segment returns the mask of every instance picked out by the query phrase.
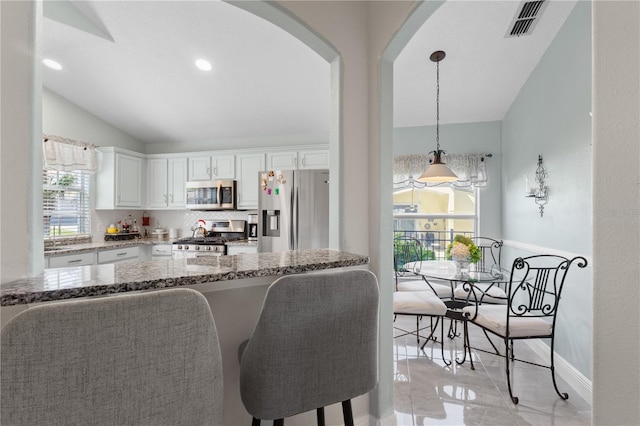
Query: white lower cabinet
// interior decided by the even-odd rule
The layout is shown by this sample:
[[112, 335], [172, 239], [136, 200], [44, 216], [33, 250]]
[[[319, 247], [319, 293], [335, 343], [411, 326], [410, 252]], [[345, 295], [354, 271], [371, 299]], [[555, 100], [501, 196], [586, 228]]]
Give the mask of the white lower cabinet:
[[228, 245], [227, 248], [227, 255], [234, 255], [248, 253], [257, 253], [257, 245]]
[[122, 262], [127, 261], [139, 261], [139, 250], [138, 246], [132, 246], [130, 247], [99, 251], [97, 256], [98, 260], [98, 264], [102, 264]]
[[50, 256], [48, 260], [48, 267], [50, 268], [69, 267], [91, 265], [95, 264], [95, 252], [91, 251], [91, 252], [82, 253], [65, 255], [55, 256]]
[[172, 253], [172, 245], [168, 244], [154, 244], [151, 248], [151, 260], [170, 260]]

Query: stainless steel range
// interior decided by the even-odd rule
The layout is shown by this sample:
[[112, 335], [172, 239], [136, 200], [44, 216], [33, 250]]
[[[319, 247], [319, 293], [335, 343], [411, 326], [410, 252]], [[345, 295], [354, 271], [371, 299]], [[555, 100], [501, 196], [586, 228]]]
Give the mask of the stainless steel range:
[[242, 220], [207, 221], [203, 220], [199, 220], [195, 228], [192, 229], [194, 236], [175, 241], [172, 245], [172, 256], [174, 259], [181, 258], [191, 258], [205, 256], [218, 256], [227, 255], [226, 242], [246, 239], [246, 221]]

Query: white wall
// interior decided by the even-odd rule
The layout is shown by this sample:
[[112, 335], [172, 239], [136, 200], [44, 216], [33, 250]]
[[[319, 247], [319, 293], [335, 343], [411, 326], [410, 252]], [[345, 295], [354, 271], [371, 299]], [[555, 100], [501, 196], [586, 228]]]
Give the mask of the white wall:
[[[523, 87], [502, 121], [503, 237], [506, 243], [503, 259], [511, 262], [515, 257], [558, 252], [568, 257], [591, 255], [591, 116], [591, 4], [579, 1]], [[556, 352], [587, 378], [591, 379], [592, 314], [592, 271], [590, 266], [586, 271], [573, 271], [565, 284], [556, 335]], [[548, 173], [549, 201], [541, 218], [533, 198], [525, 198], [525, 174], [533, 187], [538, 154], [542, 154]]]
[[104, 147], [113, 146], [131, 150], [137, 152], [144, 153], [145, 147], [144, 143], [117, 128], [109, 123], [81, 108], [54, 92], [44, 88], [42, 98], [42, 107], [43, 133], [50, 134], [85, 142]]
[[42, 150], [34, 149], [41, 144], [41, 123], [40, 108], [36, 104], [41, 90], [33, 85], [40, 68], [32, 53], [41, 22], [37, 17], [40, 10], [37, 4], [29, 2], [0, 2], [0, 34], [1, 96], [0, 135], [1, 139], [0, 160], [0, 229], [1, 283], [7, 282], [30, 275], [31, 267], [36, 271], [42, 270], [44, 263], [42, 237], [42, 226], [35, 227], [35, 212], [40, 212], [40, 224], [42, 219], [42, 184], [34, 174], [34, 164], [42, 163]]
[[[492, 154], [491, 158], [486, 159], [487, 165], [488, 183], [486, 187], [480, 188], [479, 203], [480, 209], [479, 213], [480, 219], [479, 231], [482, 236], [501, 238], [501, 125], [501, 121], [440, 125], [440, 138], [441, 146], [447, 153], [460, 154], [481, 153]], [[435, 149], [435, 126], [419, 126], [421, 127], [394, 128], [393, 155], [427, 154]]]
[[596, 1], [593, 5], [593, 92], [594, 98], [593, 117], [593, 243], [594, 287], [593, 298], [593, 425], [640, 425], [640, 316], [637, 311], [640, 298], [640, 51], [640, 1]]
[[246, 149], [264, 147], [281, 147], [307, 145], [327, 145], [329, 142], [329, 134], [300, 134], [298, 135], [275, 135], [259, 137], [220, 139], [205, 141], [182, 141], [179, 143], [154, 143], [146, 144], [144, 153], [151, 154], [190, 152], [233, 149]]

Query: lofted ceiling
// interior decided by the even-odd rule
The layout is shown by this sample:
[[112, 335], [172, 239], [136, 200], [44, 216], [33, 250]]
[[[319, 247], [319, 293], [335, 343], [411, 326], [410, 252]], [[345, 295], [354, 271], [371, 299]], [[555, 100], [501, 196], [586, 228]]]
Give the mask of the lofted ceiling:
[[[45, 87], [145, 143], [214, 141], [220, 139], [329, 133], [330, 69], [326, 61], [288, 33], [264, 20], [234, 6], [220, 1], [63, 1], [45, 0], [42, 56], [56, 61], [64, 67], [59, 72], [43, 66], [43, 83]], [[433, 124], [435, 120], [435, 64], [428, 59], [432, 51], [445, 50], [448, 56], [441, 63], [441, 123], [470, 122], [500, 120], [572, 9], [576, 1], [547, 1], [531, 34], [518, 37], [504, 37], [520, 5], [520, 1], [450, 1], [444, 3], [422, 27], [394, 63], [394, 125], [400, 127]], [[199, 58], [209, 59], [214, 69], [208, 72], [198, 70], [193, 63]]]

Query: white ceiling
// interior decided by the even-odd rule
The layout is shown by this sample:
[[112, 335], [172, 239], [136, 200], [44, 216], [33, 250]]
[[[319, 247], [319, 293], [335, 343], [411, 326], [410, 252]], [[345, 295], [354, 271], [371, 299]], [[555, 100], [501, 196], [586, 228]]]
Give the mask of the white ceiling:
[[464, 123], [502, 120], [513, 101], [575, 5], [575, 0], [565, 0], [547, 1], [531, 34], [518, 37], [507, 37], [510, 25], [522, 5], [522, 1], [469, 1], [449, 0], [440, 7], [419, 30], [404, 49], [394, 63], [394, 126], [401, 127], [436, 124], [436, 64], [428, 58], [434, 51], [443, 50], [447, 55], [440, 63], [440, 123]]
[[[285, 135], [329, 133], [329, 64], [298, 40], [268, 22], [232, 5], [217, 1], [56, 1], [46, 0], [43, 30], [43, 57], [57, 60], [63, 67], [62, 72], [43, 67], [44, 86], [144, 142], [189, 142]], [[549, 2], [532, 35], [505, 39], [505, 33], [519, 6], [520, 1], [452, 1], [445, 2], [423, 26], [398, 58], [394, 67], [394, 121], [396, 126], [426, 125], [435, 123], [435, 64], [428, 59], [434, 50], [445, 50], [448, 56], [441, 63], [441, 123], [500, 120], [575, 4], [575, 0]], [[195, 69], [194, 62], [200, 56], [213, 62], [213, 71], [208, 73]]]

